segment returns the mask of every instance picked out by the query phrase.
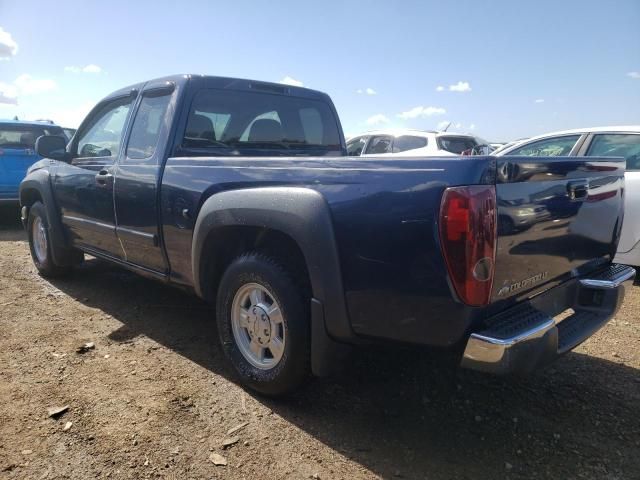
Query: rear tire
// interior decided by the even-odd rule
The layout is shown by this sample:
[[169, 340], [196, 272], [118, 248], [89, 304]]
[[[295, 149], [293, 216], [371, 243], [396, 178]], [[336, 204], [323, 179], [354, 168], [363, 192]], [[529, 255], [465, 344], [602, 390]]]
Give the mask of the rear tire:
[[28, 216], [27, 227], [28, 237], [31, 255], [33, 261], [40, 274], [45, 277], [58, 277], [68, 274], [71, 270], [71, 266], [60, 266], [55, 263], [51, 254], [52, 246], [52, 241], [49, 232], [49, 224], [46, 210], [43, 204], [39, 200], [30, 207]]
[[287, 267], [271, 257], [260, 253], [253, 252], [244, 254], [234, 260], [226, 270], [219, 285], [216, 308], [218, 330], [223, 350], [240, 376], [243, 384], [260, 393], [271, 396], [286, 395], [299, 387], [310, 375], [310, 324], [309, 301], [301, 287], [293, 280], [294, 275]]

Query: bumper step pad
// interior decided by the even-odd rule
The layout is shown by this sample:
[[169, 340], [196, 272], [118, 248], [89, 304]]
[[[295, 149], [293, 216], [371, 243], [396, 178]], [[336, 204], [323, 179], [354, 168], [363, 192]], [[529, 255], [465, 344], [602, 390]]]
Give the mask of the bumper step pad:
[[487, 320], [486, 329], [472, 334], [469, 339], [460, 366], [497, 374], [516, 373], [525, 373], [549, 362], [574, 348], [592, 335], [605, 324], [615, 314], [623, 300], [625, 288], [632, 284], [636, 270], [627, 266], [614, 264], [603, 271], [584, 279], [576, 279], [564, 286], [551, 289], [540, 296], [561, 294], [574, 300], [565, 308], [572, 308], [574, 313], [558, 320], [536, 305], [548, 305], [544, 298], [535, 297]]

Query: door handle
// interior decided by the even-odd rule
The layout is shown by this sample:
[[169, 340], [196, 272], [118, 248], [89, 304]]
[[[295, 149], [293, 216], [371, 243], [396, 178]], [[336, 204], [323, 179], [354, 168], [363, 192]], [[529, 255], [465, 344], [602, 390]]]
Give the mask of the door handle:
[[104, 188], [112, 186], [113, 182], [113, 175], [109, 171], [105, 170], [101, 170], [98, 174], [95, 175], [95, 179], [97, 186]]
[[584, 201], [588, 196], [589, 186], [588, 182], [570, 182], [567, 186], [569, 197], [571, 201]]

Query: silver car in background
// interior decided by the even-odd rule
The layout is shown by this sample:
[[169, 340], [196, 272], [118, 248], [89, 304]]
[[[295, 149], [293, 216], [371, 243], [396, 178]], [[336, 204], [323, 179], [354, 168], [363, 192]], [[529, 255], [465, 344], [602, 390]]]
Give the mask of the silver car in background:
[[430, 131], [403, 129], [401, 130], [379, 130], [367, 132], [350, 138], [347, 142], [347, 151], [349, 156], [432, 156], [436, 157], [479, 154], [489, 154], [488, 142], [474, 135], [439, 131]]
[[[624, 157], [626, 161], [625, 186], [625, 213], [621, 237], [615, 259], [616, 263], [640, 266], [640, 124], [631, 126], [615, 126], [578, 129], [555, 132], [530, 138], [493, 153], [498, 156], [506, 155], [513, 156], [605, 156]], [[598, 229], [599, 219], [595, 217], [589, 222], [577, 222], [581, 225], [591, 225], [594, 230]], [[603, 238], [603, 243], [610, 240]], [[577, 230], [574, 234], [581, 234]]]

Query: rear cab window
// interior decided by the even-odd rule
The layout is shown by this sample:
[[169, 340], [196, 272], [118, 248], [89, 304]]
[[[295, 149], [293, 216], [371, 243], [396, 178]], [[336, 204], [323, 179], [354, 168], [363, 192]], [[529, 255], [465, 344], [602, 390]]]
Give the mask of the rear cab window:
[[640, 134], [595, 134], [586, 154], [588, 156], [595, 156], [602, 157], [607, 156], [620, 157], [624, 157], [626, 161], [626, 169], [630, 171], [640, 171]]
[[341, 139], [335, 116], [330, 106], [321, 101], [300, 97], [263, 92], [209, 89], [202, 89], [196, 93], [189, 112], [181, 146], [181, 154], [191, 155], [288, 156], [310, 156], [343, 155]]

